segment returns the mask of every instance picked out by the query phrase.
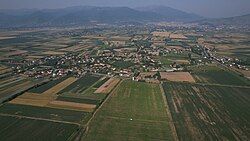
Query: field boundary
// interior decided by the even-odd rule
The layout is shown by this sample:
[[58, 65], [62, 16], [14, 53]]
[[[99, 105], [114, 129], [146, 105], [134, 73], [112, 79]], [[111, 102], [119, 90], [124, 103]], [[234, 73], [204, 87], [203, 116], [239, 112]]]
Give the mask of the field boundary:
[[172, 132], [172, 136], [174, 141], [179, 141], [179, 140], [176, 129], [174, 123], [171, 112], [170, 111], [167, 100], [166, 101], [166, 97], [162, 84], [159, 84], [161, 93], [165, 107], [167, 109], [165, 109], [169, 118], [169, 124]]
[[65, 121], [55, 120], [43, 118], [39, 118], [26, 116], [18, 115], [6, 114], [0, 113], [0, 116], [10, 117], [23, 118], [35, 120], [45, 121], [58, 123], [69, 124], [76, 125], [80, 126], [80, 124], [72, 122]]
[[94, 112], [92, 116], [86, 124], [85, 123], [86, 128], [85, 132], [83, 134], [79, 139], [79, 141], [83, 140], [82, 139], [82, 137], [86, 135], [88, 131], [89, 125], [93, 119], [96, 115], [97, 113], [103, 106], [110, 98], [114, 93], [114, 92], [124, 80], [123, 79], [118, 82], [118, 83], [112, 90], [101, 104]]

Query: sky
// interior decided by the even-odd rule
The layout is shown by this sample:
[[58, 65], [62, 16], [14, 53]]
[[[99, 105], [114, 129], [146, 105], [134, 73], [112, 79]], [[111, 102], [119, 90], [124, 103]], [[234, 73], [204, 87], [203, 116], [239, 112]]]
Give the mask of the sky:
[[242, 15], [246, 14], [250, 14], [250, 0], [0, 0], [0, 9], [35, 9], [33, 8], [42, 9], [53, 9], [66, 7], [77, 6], [82, 6], [86, 5], [91, 6], [125, 6], [134, 8], [134, 7], [163, 5], [178, 9], [184, 11], [197, 14], [206, 17], [214, 18], [229, 17]]

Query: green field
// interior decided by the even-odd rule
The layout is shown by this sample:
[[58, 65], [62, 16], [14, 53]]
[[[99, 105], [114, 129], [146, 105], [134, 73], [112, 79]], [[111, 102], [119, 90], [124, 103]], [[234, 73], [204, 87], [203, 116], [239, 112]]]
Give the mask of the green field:
[[226, 70], [223, 69], [216, 66], [196, 66], [191, 68], [189, 68], [192, 74], [196, 80], [197, 82], [202, 83], [218, 84], [231, 85], [239, 85], [246, 86], [244, 85], [250, 86], [250, 81], [244, 78], [233, 72]]
[[35, 85], [39, 83], [44, 80], [39, 79], [27, 78], [16, 75], [13, 75], [13, 77], [7, 77], [3, 79], [0, 80], [0, 102], [4, 101], [10, 98], [14, 95], [33, 87]]
[[58, 84], [67, 79], [69, 76], [66, 76], [52, 81], [49, 81], [49, 82], [38, 87], [33, 88], [27, 92], [36, 93], [40, 93], [38, 94], [42, 93]]
[[249, 133], [250, 125], [250, 92], [249, 94], [250, 88], [234, 87], [229, 87], [214, 85], [191, 84], [185, 83], [164, 83], [163, 85], [169, 106], [174, 122], [179, 140], [183, 141], [204, 140], [248, 140], [250, 136], [250, 131]]
[[168, 66], [168, 67], [173, 64], [173, 63], [174, 62], [167, 57], [162, 57], [164, 56], [160, 57], [160, 59], [159, 59], [163, 66]]
[[81, 93], [83, 92], [92, 85], [100, 79], [100, 76], [96, 76], [87, 74], [87, 75], [84, 76], [79, 79], [64, 89], [60, 92], [58, 93], [65, 93], [63, 92], [70, 93]]
[[72, 122], [79, 123], [86, 118], [87, 118], [88, 114], [89, 113], [84, 112], [74, 111], [68, 110], [58, 109], [43, 107], [39, 107], [24, 105], [9, 104], [5, 104], [0, 107], [0, 114], [6, 114], [23, 116], [39, 118], [49, 119], [53, 120], [62, 121]]
[[118, 68], [119, 68], [123, 69], [128, 68], [134, 65], [134, 63], [130, 61], [116, 61], [112, 63], [112, 65]]
[[87, 134], [83, 139], [85, 141], [103, 141], [114, 140], [125, 141], [129, 140], [134, 141], [151, 141], [168, 140], [172, 140], [167, 114], [162, 96], [159, 85], [129, 81], [130, 80], [125, 80], [114, 90], [111, 96], [108, 100], [103, 106], [94, 118], [89, 127]]
[[72, 138], [76, 134], [79, 129], [79, 126], [71, 124], [52, 122], [37, 120], [13, 117], [0, 116], [0, 141], [67, 141], [67, 140]]
[[94, 93], [97, 88], [95, 88], [97, 84], [101, 83], [105, 83], [100, 80], [98, 80], [102, 77], [88, 74], [83, 77], [79, 79], [64, 89], [60, 92], [59, 93], [58, 99], [63, 99], [63, 101], [77, 101], [81, 103], [83, 102], [81, 101], [93, 102], [94, 99], [95, 103], [99, 103], [107, 96], [104, 94], [94, 94]]

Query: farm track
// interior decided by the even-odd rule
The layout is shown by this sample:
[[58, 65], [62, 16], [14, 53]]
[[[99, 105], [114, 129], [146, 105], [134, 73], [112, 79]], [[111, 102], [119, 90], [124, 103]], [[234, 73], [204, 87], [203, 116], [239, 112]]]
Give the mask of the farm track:
[[14, 117], [19, 118], [23, 118], [36, 120], [45, 121], [54, 122], [58, 123], [71, 124], [80, 126], [80, 124], [72, 122], [62, 121], [49, 119], [41, 118], [31, 117], [18, 115], [6, 114], [0, 113], [0, 116]]
[[[152, 120], [138, 119], [133, 119], [133, 121], [145, 122], [152, 123], [166, 123], [166, 121], [160, 121]], [[102, 117], [113, 119], [117, 119], [122, 120], [120, 119], [125, 120], [130, 120], [127, 118], [122, 117], [108, 116], [99, 116]]]
[[80, 138], [76, 140], [81, 141], [82, 141], [82, 139], [88, 132], [89, 125], [93, 119], [96, 115], [97, 113], [103, 106], [113, 94], [113, 93], [119, 86], [123, 81], [122, 79], [113, 89], [110, 93], [102, 103], [94, 112], [92, 116], [88, 121], [85, 126], [86, 126], [86, 130], [85, 131], [82, 135], [83, 136], [79, 137]]
[[230, 85], [218, 84], [214, 84], [200, 83], [192, 83], [190, 84], [195, 84], [205, 86], [218, 86], [225, 87], [238, 88], [250, 88], [250, 86], [244, 86]]
[[119, 82], [115, 87], [115, 89], [114, 87], [112, 91], [102, 103], [96, 110], [91, 118], [86, 125], [87, 127], [89, 125], [91, 121], [95, 116], [98, 111], [99, 111], [109, 98], [113, 95], [113, 91], [121, 84], [123, 80]]
[[166, 110], [167, 114], [169, 118], [169, 124], [172, 131], [173, 140], [175, 141], [179, 141], [176, 129], [174, 123], [174, 121], [172, 115], [170, 111], [170, 109], [168, 105], [168, 103], [166, 99], [165, 93], [162, 85], [160, 83], [160, 91], [161, 89], [162, 96]]

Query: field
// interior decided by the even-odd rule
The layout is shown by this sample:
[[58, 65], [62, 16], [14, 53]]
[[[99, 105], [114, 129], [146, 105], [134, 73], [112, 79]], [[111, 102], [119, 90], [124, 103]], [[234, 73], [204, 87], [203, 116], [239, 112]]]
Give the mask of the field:
[[161, 37], [169, 37], [171, 33], [172, 32], [155, 32], [157, 31], [150, 33], [154, 36]]
[[110, 93], [113, 88], [119, 83], [120, 79], [116, 78], [111, 78], [107, 81], [94, 92], [95, 93], [99, 93], [102, 94], [100, 93], [106, 94]]
[[250, 120], [249, 118], [250, 114], [249, 110], [250, 106], [250, 94], [249, 96], [250, 87], [246, 88], [244, 87], [234, 86], [230, 87], [224, 86], [199, 84], [177, 83], [169, 83], [171, 82], [163, 84], [166, 96], [170, 109], [172, 115], [179, 140], [184, 141], [216, 140], [248, 140], [250, 136], [249, 132], [250, 126]]
[[187, 39], [187, 37], [181, 34], [170, 34], [170, 38], [173, 39]]
[[98, 105], [101, 101], [102, 100], [89, 99], [77, 98], [71, 97], [67, 97], [59, 96], [57, 99], [57, 100], [62, 101], [74, 102], [79, 103], [91, 104]]
[[99, 76], [89, 75], [88, 74], [86, 75], [83, 77], [82, 77], [77, 81], [76, 81], [70, 85], [59, 92], [60, 93], [79, 93], [83, 92], [92, 85], [100, 79], [100, 77]]
[[74, 77], [70, 77], [60, 83], [49, 89], [42, 93], [42, 95], [51, 96], [55, 95], [56, 94], [73, 83], [78, 79]]
[[24, 105], [8, 104], [9, 103], [2, 105], [0, 108], [0, 115], [3, 114], [13, 115], [22, 116], [32, 117], [45, 119], [49, 119], [53, 120], [70, 122], [79, 123], [89, 114], [86, 112], [73, 111], [69, 110], [59, 109], [45, 107], [41, 107]]
[[[53, 108], [57, 109], [77, 111], [88, 112], [93, 112], [96, 108], [106, 97], [107, 91], [111, 91], [117, 83], [116, 79], [111, 79], [111, 83], [105, 84], [109, 87], [103, 89], [105, 92], [105, 94], [93, 94], [96, 89], [91, 85], [95, 85], [98, 83], [104, 83], [103, 80], [98, 80], [102, 77], [87, 74], [83, 77], [79, 78], [71, 77], [66, 77], [56, 80], [50, 82], [46, 84], [33, 89], [33, 91], [42, 93], [38, 93], [26, 92], [8, 103], [13, 104], [34, 106], [46, 108]], [[52, 86], [48, 86], [48, 84], [52, 84]]]
[[[1, 124], [2, 129], [0, 134], [5, 133], [0, 139], [11, 140], [23, 139], [28, 141], [33, 140], [39, 136], [43, 136], [37, 140], [59, 140], [72, 140], [86, 127], [84, 127], [92, 115], [92, 112], [96, 109], [106, 96], [106, 94], [94, 94], [94, 92], [97, 88], [92, 87], [106, 83], [107, 79], [100, 79], [101, 77], [88, 74], [78, 79], [74, 77], [64, 77], [47, 83], [43, 85], [37, 87], [0, 106], [0, 119], [6, 122], [8, 124]], [[20, 80], [15, 78], [11, 78], [11, 80], [3, 79], [2, 83], [16, 81], [19, 83], [23, 83], [24, 80]], [[23, 131], [20, 131], [14, 135], [10, 136], [12, 132], [20, 129], [21, 127]], [[69, 94], [65, 96], [60, 92], [65, 92]], [[27, 134], [28, 131], [32, 136]]]
[[170, 129], [169, 122], [162, 95], [159, 85], [146, 83], [134, 82], [127, 80], [122, 81], [118, 87], [112, 92], [110, 97], [100, 110], [99, 110], [94, 118], [90, 124], [89, 129], [86, 135], [83, 139], [84, 141], [103, 140], [116, 140], [123, 141], [128, 140], [135, 141], [140, 140], [147, 141], [171, 140], [172, 138]]
[[97, 88], [98, 88], [104, 84], [105, 82], [109, 80], [109, 77], [105, 77], [103, 78], [97, 83], [92, 87]]
[[189, 74], [191, 73], [185, 72], [160, 72], [161, 79], [164, 80], [179, 82], [195, 82], [194, 77], [193, 79], [192, 75]]
[[61, 55], [65, 54], [65, 52], [61, 52], [51, 51], [45, 51], [47, 52], [43, 52], [42, 54], [47, 55]]
[[3, 101], [20, 92], [32, 87], [37, 84], [43, 80], [39, 80], [31, 79], [27, 78], [16, 75], [8, 77], [6, 77], [1, 79], [0, 82], [0, 101]]
[[[70, 77], [60, 83], [46, 90], [42, 93], [41, 94], [35, 93], [33, 93], [27, 92], [11, 101], [10, 102], [10, 103], [26, 105], [39, 106], [43, 106], [41, 107], [48, 106], [49, 106], [50, 103], [55, 100], [57, 96], [56, 94], [68, 86], [72, 83], [78, 79], [74, 77]], [[53, 84], [55, 84], [54, 82]]]
[[26, 141], [55, 141], [66, 141], [74, 137], [74, 134], [78, 132], [79, 128], [79, 125], [60, 123], [56, 122], [52, 122], [37, 120], [22, 118], [12, 117], [0, 116], [0, 136], [0, 140], [3, 141], [15, 141], [19, 140]]
[[193, 76], [197, 82], [204, 83], [216, 84], [233, 85], [243, 85], [241, 86], [248, 85], [248, 86], [250, 85], [250, 81], [238, 75], [233, 72], [226, 70], [223, 69], [213, 65], [209, 65], [205, 66], [197, 66], [191, 67], [189, 68]]
[[96, 105], [91, 104], [79, 103], [74, 102], [62, 101], [57, 100], [53, 101], [50, 101], [48, 105], [47, 106], [52, 108], [65, 109], [77, 111], [89, 112], [93, 112], [95, 110], [96, 106]]
[[93, 93], [96, 91], [97, 88], [96, 87], [97, 83], [98, 85], [102, 83], [106, 82], [106, 79], [99, 79], [102, 77], [88, 74], [83, 77], [82, 77], [70, 85], [66, 88], [59, 92], [58, 95], [57, 100], [59, 100], [71, 102], [84, 103], [86, 102], [86, 104], [98, 104], [107, 96], [104, 94], [97, 94]]
[[134, 65], [134, 63], [129, 61], [116, 61], [112, 63], [112, 65], [118, 68], [122, 68], [123, 69], [128, 68]]
[[69, 77], [63, 77], [61, 78], [56, 80], [50, 81], [49, 82], [38, 87], [36, 87], [28, 91], [28, 92], [35, 93], [39, 93], [40, 94], [53, 87], [54, 86], [67, 79]]

